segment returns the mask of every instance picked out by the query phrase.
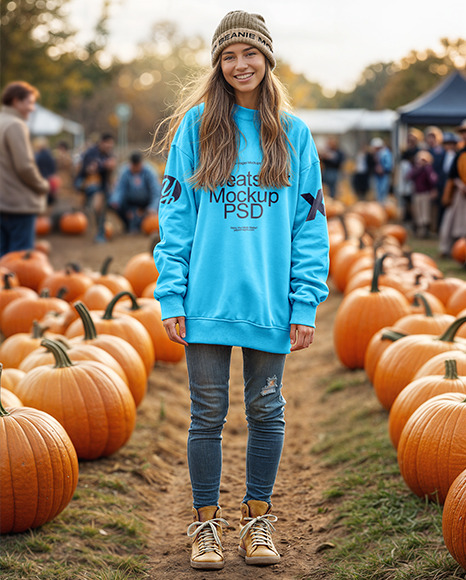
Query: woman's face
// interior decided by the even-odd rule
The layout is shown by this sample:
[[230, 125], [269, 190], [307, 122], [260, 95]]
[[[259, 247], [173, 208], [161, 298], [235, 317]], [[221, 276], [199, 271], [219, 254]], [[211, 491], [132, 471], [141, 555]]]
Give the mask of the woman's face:
[[221, 66], [224, 77], [228, 84], [234, 89], [236, 101], [238, 105], [248, 108], [256, 108], [259, 94], [259, 86], [265, 75], [265, 55], [258, 49], [250, 45], [243, 43], [235, 43], [225, 48], [221, 55]]

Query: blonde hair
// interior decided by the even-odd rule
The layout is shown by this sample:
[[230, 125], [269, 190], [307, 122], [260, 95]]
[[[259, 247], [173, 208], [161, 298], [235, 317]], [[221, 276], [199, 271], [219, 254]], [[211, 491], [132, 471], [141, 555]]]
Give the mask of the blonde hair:
[[[233, 118], [233, 110], [235, 103], [234, 91], [224, 78], [219, 60], [214, 67], [202, 77], [188, 84], [180, 96], [181, 101], [174, 113], [165, 119], [157, 128], [153, 139], [152, 150], [160, 153], [168, 151], [178, 128], [185, 114], [194, 106], [205, 103], [199, 133], [199, 164], [190, 180], [195, 187], [213, 190], [227, 182], [231, 175], [238, 155], [239, 133]], [[258, 116], [260, 124], [260, 139], [263, 156], [259, 176], [259, 185], [278, 188], [289, 186], [290, 162], [290, 144], [286, 133], [290, 120], [286, 113], [290, 108], [286, 90], [273, 72], [267, 60], [265, 60], [265, 75], [260, 85], [260, 93], [258, 105]], [[159, 140], [162, 129], [169, 125], [164, 136]]]

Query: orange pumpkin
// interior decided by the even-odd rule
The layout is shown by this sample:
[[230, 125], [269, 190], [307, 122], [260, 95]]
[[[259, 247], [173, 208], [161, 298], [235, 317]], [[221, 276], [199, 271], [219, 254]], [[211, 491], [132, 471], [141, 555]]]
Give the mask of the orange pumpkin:
[[24, 371], [22, 371], [16, 368], [3, 368], [2, 375], [2, 385], [10, 391], [16, 394], [15, 392], [16, 386], [19, 382], [25, 375]]
[[0, 449], [2, 449], [2, 459], [0, 463], [0, 533], [16, 533], [40, 526], [56, 517], [70, 502], [78, 483], [78, 462], [75, 450], [65, 429], [51, 416], [34, 408], [21, 407], [5, 409], [0, 402]]
[[393, 325], [399, 318], [409, 313], [409, 305], [404, 295], [393, 288], [387, 287], [379, 288], [378, 283], [383, 258], [378, 258], [375, 264], [371, 288], [357, 288], [343, 298], [336, 313], [334, 324], [334, 342], [336, 354], [343, 365], [349, 368], [364, 368], [364, 361], [366, 349], [372, 336], [381, 328]]
[[426, 375], [412, 381], [402, 390], [395, 400], [390, 410], [389, 419], [389, 432], [390, 438], [395, 448], [397, 448], [402, 431], [409, 418], [413, 413], [421, 404], [437, 395], [453, 392], [458, 392], [466, 394], [466, 377], [458, 377], [456, 362], [453, 358], [449, 358], [444, 363], [445, 369], [443, 375]]
[[43, 279], [53, 272], [53, 268], [47, 256], [42, 252], [34, 250], [19, 251], [9, 252], [0, 258], [0, 266], [3, 266], [16, 273], [18, 279], [21, 286], [26, 286], [37, 291]]
[[13, 392], [2, 386], [0, 390], [0, 403], [4, 408], [9, 407], [19, 407], [23, 406], [21, 401]]
[[104, 310], [113, 297], [112, 291], [106, 286], [102, 284], [96, 284], [96, 283], [86, 290], [86, 291], [82, 296], [80, 300], [86, 305], [89, 310]]
[[11, 273], [8, 273], [3, 275], [3, 286], [0, 290], [0, 316], [7, 305], [15, 299], [29, 296], [30, 297], [37, 297], [37, 293], [33, 290], [25, 286], [12, 286], [10, 282], [11, 277], [15, 274]]
[[134, 292], [137, 296], [141, 296], [143, 291], [151, 282], [155, 282], [158, 277], [158, 273], [152, 254], [147, 252], [143, 252], [135, 255], [128, 261], [123, 271], [123, 275], [129, 280]]
[[460, 238], [456, 240], [451, 249], [451, 253], [450, 254], [452, 259], [463, 265], [465, 264], [466, 260], [466, 238]]
[[465, 284], [460, 278], [450, 277], [446, 278], [440, 278], [431, 280], [428, 285], [427, 289], [430, 293], [434, 295], [446, 306], [448, 301], [453, 293], [460, 287]]
[[110, 265], [113, 260], [113, 257], [109, 256], [103, 262], [99, 275], [94, 278], [94, 283], [103, 285], [110, 289], [113, 295], [124, 291], [133, 292], [132, 286], [128, 279], [124, 275], [110, 273], [109, 270]]
[[137, 407], [141, 403], [145, 395], [147, 388], [147, 373], [142, 358], [129, 342], [117, 336], [106, 334], [97, 334], [95, 326], [88, 309], [82, 302], [78, 302], [74, 305], [83, 324], [84, 336], [77, 337], [70, 340], [70, 344], [92, 344], [104, 350], [114, 357], [119, 363], [126, 375], [131, 393]]
[[94, 361], [71, 361], [62, 345], [56, 341], [44, 339], [41, 344], [52, 351], [55, 359], [55, 365], [40, 366], [28, 372], [17, 386], [16, 393], [25, 404], [47, 412], [58, 420], [66, 430], [76, 450], [78, 457], [82, 459], [94, 459], [112, 454], [127, 442], [134, 428], [136, 413], [135, 404], [127, 385], [113, 370], [101, 363]]
[[[445, 313], [434, 313], [429, 302], [424, 293], [416, 293], [413, 298], [413, 302], [411, 307], [412, 313], [400, 318], [394, 325], [395, 329], [406, 334], [441, 334], [455, 319], [453, 316]], [[418, 312], [414, 312], [414, 308], [421, 310]]]
[[154, 213], [148, 213], [143, 219], [141, 223], [141, 230], [144, 234], [149, 235], [159, 232], [159, 222], [158, 215]]
[[32, 352], [40, 347], [40, 344], [44, 334], [47, 329], [36, 321], [33, 321], [32, 332], [24, 333], [16, 333], [6, 338], [0, 346], [0, 359], [5, 369], [10, 368], [18, 368], [25, 357]]
[[387, 347], [393, 342], [406, 335], [400, 332], [395, 331], [394, 327], [385, 327], [375, 332], [370, 340], [366, 349], [364, 360], [364, 369], [370, 381], [373, 381], [376, 366], [380, 357]]
[[463, 282], [460, 287], [455, 290], [450, 297], [447, 302], [446, 309], [447, 313], [457, 316], [462, 310], [466, 309], [466, 282]]
[[456, 393], [452, 392], [438, 395], [421, 404], [408, 420], [402, 431], [398, 447], [398, 462], [401, 474], [407, 485], [416, 495], [435, 500], [443, 505], [449, 489], [454, 480], [466, 467], [466, 448], [464, 444], [466, 437], [466, 398], [464, 393]]
[[60, 218], [58, 224], [59, 229], [61, 233], [69, 235], [81, 235], [85, 233], [87, 229], [88, 225], [88, 220], [86, 216], [83, 212], [79, 211], [71, 211], [69, 212], [65, 212]]
[[458, 350], [450, 350], [438, 354], [427, 360], [419, 369], [414, 376], [413, 380], [429, 375], [438, 375], [443, 373], [445, 368], [445, 361], [449, 359], [455, 359], [456, 363], [457, 371], [459, 375], [466, 376], [466, 352]]
[[69, 303], [57, 297], [51, 297], [44, 291], [41, 295], [34, 297], [26, 297], [15, 300], [6, 306], [0, 318], [0, 326], [5, 337], [18, 333], [29, 333], [32, 328], [34, 319], [39, 321], [49, 312], [68, 313], [71, 309]]
[[397, 396], [413, 379], [416, 373], [425, 362], [437, 354], [456, 349], [466, 352], [466, 340], [455, 336], [460, 326], [466, 321], [466, 316], [454, 321], [441, 336], [426, 334], [409, 335], [400, 339], [388, 346], [381, 356], [376, 367], [373, 384], [375, 393], [383, 407], [389, 410]]
[[52, 227], [52, 222], [51, 218], [47, 215], [40, 215], [36, 217], [35, 226], [35, 232], [37, 236], [47, 235], [51, 233]]
[[466, 470], [463, 470], [453, 482], [448, 491], [443, 508], [442, 521], [442, 529], [445, 545], [452, 557], [464, 568], [466, 568], [466, 531], [465, 524], [466, 502]]
[[75, 263], [69, 263], [62, 269], [54, 272], [43, 280], [39, 288], [40, 292], [47, 289], [51, 296], [56, 296], [60, 290], [63, 294], [63, 299], [68, 302], [72, 302], [79, 298], [86, 290], [92, 286], [93, 280], [86, 273], [82, 272], [81, 267]]
[[117, 307], [119, 311], [128, 314], [141, 322], [145, 327], [151, 337], [154, 348], [156, 362], [157, 361], [176, 363], [184, 358], [184, 346], [176, 343], [170, 340], [163, 326], [161, 315], [161, 310], [159, 302], [152, 298], [138, 298], [133, 294], [124, 292], [119, 295], [122, 297], [129, 296], [131, 301], [130, 304], [122, 304]]

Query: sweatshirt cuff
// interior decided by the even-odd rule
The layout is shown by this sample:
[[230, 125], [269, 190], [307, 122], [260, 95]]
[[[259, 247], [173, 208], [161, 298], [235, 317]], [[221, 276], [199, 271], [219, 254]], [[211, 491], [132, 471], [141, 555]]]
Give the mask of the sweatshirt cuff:
[[316, 306], [312, 304], [308, 304], [301, 302], [297, 301], [292, 304], [292, 310], [290, 324], [298, 324], [306, 326], [315, 327], [316, 310]]
[[162, 321], [168, 318], [185, 317], [184, 302], [182, 295], [172, 294], [164, 297], [159, 298], [159, 302], [161, 307]]

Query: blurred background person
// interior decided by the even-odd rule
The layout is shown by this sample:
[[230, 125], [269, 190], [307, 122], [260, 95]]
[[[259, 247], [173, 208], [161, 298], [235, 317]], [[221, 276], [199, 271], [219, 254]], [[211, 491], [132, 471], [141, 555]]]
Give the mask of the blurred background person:
[[434, 223], [436, 227], [436, 231], [439, 232], [445, 208], [442, 200], [444, 191], [448, 178], [451, 167], [458, 151], [457, 151], [459, 139], [454, 132], [445, 132], [443, 135], [443, 148], [444, 150], [443, 161], [437, 174], [438, 178], [437, 190], [438, 196], [436, 202], [436, 213], [434, 216]]
[[113, 193], [108, 204], [116, 211], [123, 223], [126, 232], [134, 233], [139, 231], [143, 218], [149, 213], [157, 213], [161, 194], [161, 186], [158, 174], [150, 164], [144, 162], [140, 152], [133, 152], [129, 158], [129, 163], [123, 167], [118, 179]]
[[352, 177], [352, 186], [359, 199], [363, 200], [365, 199], [370, 188], [370, 178], [374, 169], [374, 158], [369, 148], [366, 144], [357, 152], [355, 160], [355, 170]]
[[330, 197], [335, 199], [337, 193], [341, 167], [345, 157], [343, 151], [340, 149], [338, 139], [332, 137], [327, 140], [325, 149], [318, 151], [322, 166], [322, 178], [323, 184], [327, 186]]
[[52, 205], [56, 201], [58, 189], [57, 166], [55, 159], [50, 148], [48, 139], [44, 137], [38, 137], [33, 140], [32, 144], [35, 155], [35, 160], [38, 168], [42, 176], [49, 181], [50, 189], [47, 198], [47, 205]]
[[466, 236], [466, 120], [465, 118], [457, 129], [459, 135], [462, 142], [462, 147], [455, 156], [451, 165], [446, 183], [444, 189], [442, 200], [445, 210], [442, 219], [439, 234], [439, 252], [441, 256], [449, 256], [454, 242], [458, 239]]
[[47, 195], [50, 187], [48, 181], [42, 177], [36, 164], [30, 140], [29, 130], [26, 122], [30, 114], [34, 111], [39, 92], [34, 86], [22, 81], [16, 81], [7, 85], [2, 94], [2, 107], [0, 113], [0, 256], [12, 251], [33, 249], [35, 242], [35, 223], [37, 215], [45, 211]]
[[380, 204], [384, 205], [387, 199], [390, 190], [392, 169], [393, 167], [393, 157], [390, 149], [380, 137], [377, 137], [371, 140], [371, 146], [374, 152], [374, 178], [376, 195], [376, 199]]
[[420, 150], [415, 156], [414, 161], [414, 165], [407, 177], [414, 183], [414, 189], [412, 197], [412, 208], [415, 232], [418, 237], [425, 238], [429, 237], [429, 230], [431, 223], [432, 212], [431, 211], [432, 202], [436, 197], [437, 176], [433, 169], [433, 157], [428, 151]]
[[435, 126], [428, 126], [425, 131], [425, 142], [427, 151], [432, 155], [432, 167], [438, 179], [436, 189], [437, 196], [432, 201], [432, 211], [433, 215], [432, 224], [434, 231], [437, 231], [438, 216], [441, 211], [442, 204], [441, 202], [443, 191], [442, 180], [444, 185], [446, 179], [443, 178], [443, 165], [445, 157], [445, 149], [443, 143], [443, 133], [439, 127]]
[[84, 153], [79, 163], [77, 176], [75, 182], [75, 187], [85, 195], [85, 205], [93, 210], [96, 222], [96, 232], [95, 241], [99, 243], [106, 243], [106, 239], [104, 226], [105, 222], [107, 203], [110, 195], [112, 174], [116, 166], [116, 158], [114, 154], [115, 139], [110, 133], [103, 133], [97, 144], [91, 146]]
[[411, 128], [408, 133], [407, 138], [407, 145], [405, 149], [401, 151], [400, 162], [398, 166], [396, 192], [401, 214], [401, 221], [407, 226], [412, 226], [412, 196], [414, 189], [413, 181], [407, 178], [414, 165], [414, 160], [415, 156], [420, 149], [420, 145], [423, 140], [423, 133], [419, 130], [415, 128]]

